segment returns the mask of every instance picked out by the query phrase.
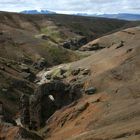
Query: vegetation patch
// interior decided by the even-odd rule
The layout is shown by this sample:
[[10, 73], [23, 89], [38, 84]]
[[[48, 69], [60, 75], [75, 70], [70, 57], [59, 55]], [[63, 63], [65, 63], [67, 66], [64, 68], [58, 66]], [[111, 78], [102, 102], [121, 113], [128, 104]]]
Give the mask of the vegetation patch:
[[41, 33], [48, 35], [49, 37], [57, 42], [59, 42], [63, 41], [64, 36], [59, 30], [56, 26], [49, 26], [41, 29]]

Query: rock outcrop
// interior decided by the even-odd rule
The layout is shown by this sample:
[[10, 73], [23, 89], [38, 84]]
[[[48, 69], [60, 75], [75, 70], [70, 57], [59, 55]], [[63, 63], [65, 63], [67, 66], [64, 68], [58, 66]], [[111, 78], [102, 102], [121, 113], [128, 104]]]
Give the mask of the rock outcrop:
[[99, 45], [101, 44], [96, 43], [94, 44], [89, 44], [80, 48], [79, 50], [82, 51], [95, 51], [100, 50], [105, 48], [106, 47]]
[[30, 96], [30, 98], [24, 95], [20, 98], [21, 108], [21, 122], [24, 127], [27, 127], [35, 130], [45, 125], [45, 123], [55, 111], [69, 104], [78, 99], [82, 96], [82, 92], [81, 89], [83, 88], [84, 84], [83, 82], [77, 81], [76, 81], [72, 83], [65, 83], [60, 80], [53, 80], [49, 82], [41, 85], [36, 89], [34, 94]]
[[34, 133], [30, 132], [23, 128], [22, 127], [14, 126], [11, 124], [7, 123], [1, 124], [0, 122], [0, 140], [43, 140], [41, 137]]
[[76, 38], [66, 41], [62, 44], [63, 47], [67, 49], [78, 50], [79, 48], [87, 43], [87, 38], [85, 37], [81, 37], [80, 39], [76, 39]]
[[20, 99], [20, 111], [21, 109], [20, 114], [20, 119], [21, 123], [24, 127], [28, 127], [29, 123], [30, 125], [30, 120], [29, 107], [29, 97], [23, 94]]
[[3, 104], [4, 103], [0, 102], [0, 122], [1, 124], [4, 120], [4, 111]]
[[44, 58], [41, 58], [35, 62], [34, 65], [35, 68], [40, 70], [44, 68], [46, 65], [47, 67], [47, 63]]
[[[38, 87], [36, 91], [35, 90], [35, 94], [30, 97], [30, 117], [31, 125], [32, 129], [35, 129], [40, 127], [44, 125], [46, 120], [58, 109], [71, 103], [76, 97], [76, 89], [78, 89], [78, 91], [81, 87], [81, 85], [76, 84], [71, 86], [62, 82], [63, 81], [55, 80], [54, 81], [44, 84]], [[75, 92], [75, 96], [74, 94]]]

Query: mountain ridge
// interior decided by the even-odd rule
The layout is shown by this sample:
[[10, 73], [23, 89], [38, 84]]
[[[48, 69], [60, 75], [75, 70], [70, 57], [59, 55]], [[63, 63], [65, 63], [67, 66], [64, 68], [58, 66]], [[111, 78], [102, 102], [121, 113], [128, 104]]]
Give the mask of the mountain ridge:
[[34, 10], [23, 10], [25, 11], [21, 11], [20, 13], [27, 14], [55, 14], [57, 13], [52, 11], [46, 10], [40, 10], [42, 11]]
[[128, 20], [132, 21], [139, 20], [140, 20], [140, 14], [136, 14], [126, 13], [110, 14], [94, 14], [82, 13], [78, 13], [74, 15], [83, 16], [98, 17], [110, 18], [111, 20], [111, 18], [115, 19]]
[[[124, 20], [128, 20], [133, 21], [140, 20], [140, 14], [129, 13], [125, 13], [111, 14], [95, 14], [81, 13], [77, 13], [75, 14], [67, 14], [70, 15], [84, 16], [95, 17], [99, 17], [110, 18]], [[42, 11], [34, 10], [24, 10], [26, 11], [22, 11], [19, 13], [28, 14], [57, 14], [57, 12], [46, 10], [40, 10]]]

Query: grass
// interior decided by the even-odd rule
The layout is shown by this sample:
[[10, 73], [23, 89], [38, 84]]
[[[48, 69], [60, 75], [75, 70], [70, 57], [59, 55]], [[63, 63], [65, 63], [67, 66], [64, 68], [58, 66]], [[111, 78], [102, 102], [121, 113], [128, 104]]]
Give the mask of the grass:
[[51, 38], [52, 39], [56, 41], [54, 42], [59, 42], [63, 41], [63, 35], [62, 34], [56, 26], [49, 26], [41, 29], [41, 33], [45, 34]]

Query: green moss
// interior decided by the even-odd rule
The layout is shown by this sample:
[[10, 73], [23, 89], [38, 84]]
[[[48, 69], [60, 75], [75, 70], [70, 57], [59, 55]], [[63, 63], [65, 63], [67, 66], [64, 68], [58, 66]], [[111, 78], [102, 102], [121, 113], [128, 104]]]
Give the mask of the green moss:
[[56, 26], [49, 26], [41, 29], [41, 33], [48, 35], [51, 39], [57, 42], [61, 42], [62, 41], [64, 36], [62, 34]]

